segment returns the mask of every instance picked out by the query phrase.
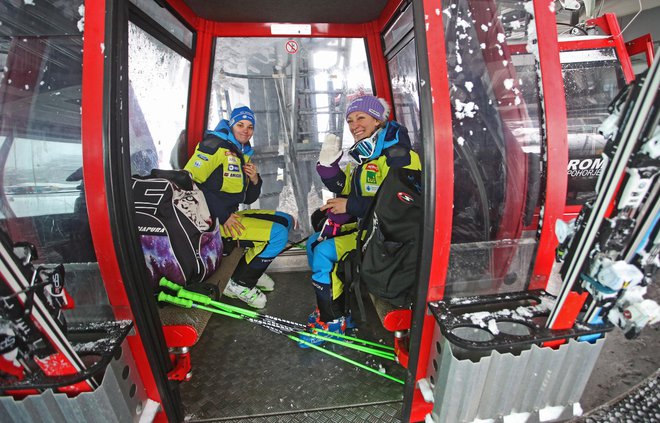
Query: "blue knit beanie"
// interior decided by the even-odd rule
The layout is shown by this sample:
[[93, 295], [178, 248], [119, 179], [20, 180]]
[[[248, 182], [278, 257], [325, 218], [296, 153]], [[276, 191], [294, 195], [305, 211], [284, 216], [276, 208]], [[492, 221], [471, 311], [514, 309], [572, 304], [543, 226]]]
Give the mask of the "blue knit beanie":
[[346, 117], [350, 114], [357, 111], [361, 111], [368, 114], [377, 120], [382, 121], [386, 121], [389, 115], [390, 108], [385, 100], [370, 95], [366, 95], [357, 98], [352, 101], [347, 108]]
[[232, 127], [239, 121], [244, 120], [248, 120], [255, 126], [255, 116], [253, 111], [249, 107], [245, 106], [238, 106], [232, 110], [229, 122], [229, 126]]

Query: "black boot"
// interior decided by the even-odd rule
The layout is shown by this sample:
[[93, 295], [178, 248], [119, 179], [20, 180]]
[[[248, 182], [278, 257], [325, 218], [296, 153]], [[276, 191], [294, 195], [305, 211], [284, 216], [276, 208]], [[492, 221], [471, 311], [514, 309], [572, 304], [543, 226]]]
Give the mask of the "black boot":
[[319, 312], [319, 319], [323, 322], [329, 322], [338, 318], [344, 316], [345, 304], [345, 297], [343, 293], [335, 299], [332, 298], [332, 289], [331, 285], [321, 284], [317, 282], [313, 281], [312, 285], [314, 286]]

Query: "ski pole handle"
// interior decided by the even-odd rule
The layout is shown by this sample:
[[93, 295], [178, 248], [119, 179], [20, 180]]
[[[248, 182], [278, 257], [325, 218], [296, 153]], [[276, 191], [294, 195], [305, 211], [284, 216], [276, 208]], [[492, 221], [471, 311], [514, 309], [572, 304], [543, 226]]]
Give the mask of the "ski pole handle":
[[158, 301], [167, 302], [181, 307], [188, 308], [192, 308], [193, 304], [192, 300], [177, 297], [167, 294], [164, 292], [160, 292], [158, 296]]
[[183, 289], [180, 289], [177, 293], [178, 298], [186, 299], [196, 303], [199, 303], [204, 305], [208, 305], [214, 302], [212, 299], [205, 295]]
[[183, 288], [179, 285], [171, 281], [162, 276], [159, 282], [159, 286], [167, 288], [175, 292], [177, 292]]

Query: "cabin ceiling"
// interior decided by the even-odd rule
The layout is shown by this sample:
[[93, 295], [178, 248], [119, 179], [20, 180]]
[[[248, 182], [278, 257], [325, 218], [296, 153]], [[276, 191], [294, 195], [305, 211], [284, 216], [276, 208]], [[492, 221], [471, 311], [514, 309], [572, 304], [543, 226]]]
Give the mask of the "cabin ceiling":
[[266, 22], [289, 23], [340, 23], [351, 24], [362, 23], [377, 20], [387, 3], [388, 0], [245, 0], [183, 0], [198, 16], [208, 20], [226, 22]]

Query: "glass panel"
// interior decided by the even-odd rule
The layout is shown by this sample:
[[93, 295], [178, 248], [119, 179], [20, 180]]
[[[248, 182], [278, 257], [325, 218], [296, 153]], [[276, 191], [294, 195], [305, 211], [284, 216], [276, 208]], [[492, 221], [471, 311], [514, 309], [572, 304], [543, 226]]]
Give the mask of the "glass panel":
[[625, 84], [622, 71], [614, 49], [608, 49], [571, 51], [561, 52], [560, 57], [562, 64], [566, 97], [568, 128], [569, 160], [568, 167], [568, 205], [580, 205], [595, 198], [595, 186], [603, 165], [601, 154], [606, 142], [603, 136], [598, 133], [598, 127], [609, 114], [606, 108]]
[[501, 2], [493, 11], [494, 2], [481, 0], [458, 2], [444, 0], [442, 9], [445, 31], [454, 142], [454, 205], [452, 243], [445, 294], [449, 296], [481, 294], [522, 290], [526, 286], [536, 241], [531, 233], [526, 233], [521, 229], [530, 221], [538, 196], [540, 172], [540, 129], [535, 62], [532, 55], [514, 56], [525, 51], [527, 25], [534, 25], [522, 2]]
[[130, 0], [134, 4], [162, 26], [163, 28], [189, 48], [192, 48], [193, 44], [193, 32], [189, 29], [168, 10], [153, 0]]
[[388, 67], [393, 95], [393, 105], [397, 121], [405, 126], [408, 130], [413, 149], [420, 153], [421, 149], [421, 126], [419, 106], [418, 79], [415, 42], [412, 40], [396, 54], [393, 58], [388, 61]]
[[[2, 20], [0, 42], [0, 116], [0, 163], [2, 175], [0, 190], [0, 218], [13, 241], [29, 241], [36, 245], [41, 262], [54, 263], [94, 260], [82, 185], [82, 163], [80, 103], [81, 97], [82, 34], [78, 29], [78, 2], [62, 2], [56, 7], [44, 3], [12, 5], [6, 2], [2, 6]], [[41, 36], [40, 28], [49, 36]]]
[[166, 169], [181, 168], [187, 159], [187, 153], [185, 145], [185, 125], [187, 113], [188, 90], [190, 78], [190, 62], [133, 24], [129, 22], [129, 118], [131, 165], [132, 174], [148, 175], [153, 168]]
[[408, 6], [405, 11], [400, 14], [392, 25], [383, 33], [383, 41], [387, 55], [393, 47], [406, 35], [413, 30], [413, 24], [412, 7]]
[[[372, 93], [371, 80], [363, 39], [309, 38], [291, 40], [284, 38], [219, 38], [216, 42], [216, 49], [209, 110], [208, 129], [214, 128], [220, 119], [227, 118], [232, 108], [239, 104], [249, 105], [257, 116], [252, 144], [255, 150], [253, 158], [264, 181], [261, 196], [251, 207], [258, 209], [276, 209], [295, 215], [299, 222], [298, 233], [292, 235], [296, 240], [312, 233], [309, 217], [314, 210], [322, 205], [324, 196], [328, 197], [315, 169], [322, 141], [327, 133], [333, 133], [343, 137], [345, 149], [352, 145], [352, 139], [345, 124], [344, 112], [348, 99], [357, 94]], [[296, 53], [287, 53], [287, 42], [297, 44]]]
[[112, 314], [99, 272], [91, 237], [82, 180], [81, 108], [83, 6], [81, 1], [1, 2], [0, 7], [0, 228], [8, 233], [13, 242], [27, 241], [35, 245], [39, 257], [32, 262], [41, 265], [65, 264], [65, 287], [74, 300], [75, 308], [64, 311], [68, 322], [99, 320], [107, 320]]

